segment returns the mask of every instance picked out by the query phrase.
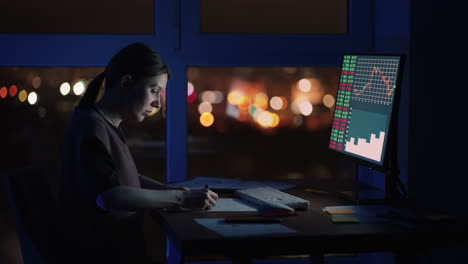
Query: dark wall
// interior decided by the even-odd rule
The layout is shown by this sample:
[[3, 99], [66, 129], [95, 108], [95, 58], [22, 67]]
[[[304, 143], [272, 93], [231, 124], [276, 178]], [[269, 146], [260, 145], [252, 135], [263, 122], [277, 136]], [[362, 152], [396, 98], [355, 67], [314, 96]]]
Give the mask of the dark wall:
[[410, 198], [420, 209], [432, 209], [459, 215], [467, 215], [465, 208], [468, 201], [468, 174], [465, 170], [467, 162], [466, 157], [467, 142], [465, 138], [467, 119], [467, 91], [468, 87], [466, 55], [468, 46], [466, 40], [467, 8], [460, 1], [431, 1], [413, 0], [412, 5], [411, 27], [410, 106], [409, 176]]
[[[467, 106], [466, 102], [468, 86], [466, 56], [467, 42], [464, 38], [467, 22], [466, 16], [467, 8], [455, 1], [416, 1], [396, 0], [394, 1], [375, 1], [374, 34], [374, 51], [381, 53], [400, 53], [406, 55], [398, 117], [398, 155], [401, 178], [408, 188], [410, 202], [420, 210], [456, 214], [468, 214], [459, 207], [464, 207], [468, 199], [468, 193], [465, 189], [468, 184], [467, 174], [464, 170], [467, 145], [464, 135], [464, 127], [467, 122]], [[383, 185], [382, 175], [376, 172], [371, 175], [364, 175], [375, 185]]]

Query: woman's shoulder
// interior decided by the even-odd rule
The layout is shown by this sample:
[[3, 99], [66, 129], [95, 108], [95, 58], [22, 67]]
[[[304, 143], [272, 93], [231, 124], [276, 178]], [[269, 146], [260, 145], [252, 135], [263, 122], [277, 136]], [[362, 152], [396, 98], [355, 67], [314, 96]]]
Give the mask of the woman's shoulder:
[[78, 108], [78, 107], [74, 109], [70, 122], [70, 128], [75, 132], [79, 132], [85, 136], [96, 136], [101, 137], [107, 134], [106, 121], [99, 114], [95, 109], [91, 108]]

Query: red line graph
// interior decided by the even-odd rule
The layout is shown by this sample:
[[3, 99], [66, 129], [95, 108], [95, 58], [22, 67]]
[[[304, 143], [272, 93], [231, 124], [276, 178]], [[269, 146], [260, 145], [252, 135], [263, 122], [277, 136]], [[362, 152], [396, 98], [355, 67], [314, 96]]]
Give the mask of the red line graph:
[[391, 84], [391, 80], [386, 77], [380, 67], [374, 66], [373, 67], [371, 72], [371, 76], [368, 79], [368, 80], [361, 90], [355, 89], [354, 88], [354, 93], [357, 97], [358, 96], [364, 93], [366, 89], [371, 88], [372, 82], [374, 75], [379, 74], [381, 79], [386, 87], [385, 90], [385, 94], [390, 97], [393, 93], [394, 89], [393, 89]]

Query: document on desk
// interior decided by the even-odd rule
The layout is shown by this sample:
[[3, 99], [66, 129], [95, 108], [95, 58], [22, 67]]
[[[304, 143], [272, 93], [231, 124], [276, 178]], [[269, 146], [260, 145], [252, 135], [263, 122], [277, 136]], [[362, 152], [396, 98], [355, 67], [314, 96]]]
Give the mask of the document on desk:
[[256, 205], [240, 199], [236, 198], [219, 198], [214, 208], [205, 212], [253, 212], [258, 211], [258, 209]]
[[296, 231], [282, 224], [276, 223], [227, 223], [221, 218], [195, 218], [194, 220], [199, 224], [223, 236], [228, 237], [250, 236], [261, 235], [278, 234], [282, 234], [295, 233]]

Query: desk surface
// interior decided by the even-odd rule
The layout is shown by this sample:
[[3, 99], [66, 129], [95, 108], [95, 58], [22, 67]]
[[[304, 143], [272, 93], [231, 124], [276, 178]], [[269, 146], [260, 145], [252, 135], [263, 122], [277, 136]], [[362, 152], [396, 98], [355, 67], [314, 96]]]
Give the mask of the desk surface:
[[233, 215], [253, 215], [257, 213], [239, 212], [158, 212], [154, 215], [159, 220], [174, 245], [186, 256], [203, 256], [214, 255], [255, 257], [260, 256], [274, 256], [290, 254], [315, 254], [376, 251], [398, 251], [417, 250], [430, 247], [452, 245], [450, 244], [468, 243], [468, 230], [465, 225], [441, 224], [435, 225], [419, 224], [415, 227], [411, 228], [390, 222], [384, 223], [335, 224], [331, 222], [330, 216], [321, 209], [328, 206], [343, 205], [350, 205], [350, 202], [331, 195], [326, 195], [306, 193], [298, 188], [284, 191], [309, 200], [311, 205], [307, 210], [298, 211], [299, 215], [284, 217], [281, 223], [297, 231], [296, 233], [271, 235], [234, 237], [224, 237], [196, 223], [193, 218], [222, 218]]

